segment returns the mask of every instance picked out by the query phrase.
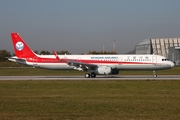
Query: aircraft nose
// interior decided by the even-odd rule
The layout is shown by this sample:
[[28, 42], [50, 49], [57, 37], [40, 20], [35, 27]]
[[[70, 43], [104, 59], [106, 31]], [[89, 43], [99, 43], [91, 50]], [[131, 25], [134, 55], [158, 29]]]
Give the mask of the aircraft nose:
[[174, 67], [175, 65], [172, 61], [171, 63], [171, 67]]

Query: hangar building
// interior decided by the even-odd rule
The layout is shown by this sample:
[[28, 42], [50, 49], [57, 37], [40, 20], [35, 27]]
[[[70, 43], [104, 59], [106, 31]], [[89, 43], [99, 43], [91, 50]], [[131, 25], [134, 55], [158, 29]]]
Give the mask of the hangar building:
[[136, 45], [135, 49], [135, 53], [138, 54], [152, 54], [161, 55], [165, 57], [166, 57], [175, 63], [176, 65], [180, 65], [180, 38], [158, 38], [156, 39], [146, 39], [137, 45]]

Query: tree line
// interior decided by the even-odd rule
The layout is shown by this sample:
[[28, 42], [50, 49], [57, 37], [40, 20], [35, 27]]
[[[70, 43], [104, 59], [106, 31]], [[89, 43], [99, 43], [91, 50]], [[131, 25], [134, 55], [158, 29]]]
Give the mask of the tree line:
[[[9, 51], [5, 50], [0, 50], [0, 62], [3, 62], [8, 61], [7, 58], [13, 56], [15, 56], [15, 53], [12, 53], [12, 55]], [[86, 54], [97, 54], [95, 55], [102, 54], [118, 54], [116, 52], [112, 52], [100, 51], [101, 52], [97, 51], [88, 51], [90, 52]], [[37, 50], [33, 51], [37, 54], [42, 55], [52, 55], [54, 54], [48, 51], [43, 50], [39, 52]], [[68, 51], [64, 50], [60, 51], [55, 52], [59, 55], [64, 55], [65, 54], [69, 55], [72, 54]], [[80, 53], [83, 54], [85, 53]]]

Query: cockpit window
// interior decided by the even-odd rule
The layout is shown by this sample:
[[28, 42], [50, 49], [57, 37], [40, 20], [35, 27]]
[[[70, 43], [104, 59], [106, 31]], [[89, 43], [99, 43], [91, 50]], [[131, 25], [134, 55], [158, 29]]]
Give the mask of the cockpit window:
[[162, 61], [169, 61], [169, 59], [162, 59]]

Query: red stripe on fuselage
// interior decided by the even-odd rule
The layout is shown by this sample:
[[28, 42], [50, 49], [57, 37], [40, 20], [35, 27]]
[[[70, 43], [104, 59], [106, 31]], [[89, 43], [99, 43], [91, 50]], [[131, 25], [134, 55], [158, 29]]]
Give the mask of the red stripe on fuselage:
[[84, 60], [80, 59], [82, 60], [73, 59], [59, 60], [55, 58], [42, 58], [39, 57], [35, 58], [28, 58], [26, 59], [28, 63], [29, 62], [44, 63], [67, 63], [68, 61], [75, 62], [81, 62], [87, 64], [153, 64], [150, 62], [137, 62], [139, 61], [135, 62], [125, 62], [117, 61], [103, 60]]

